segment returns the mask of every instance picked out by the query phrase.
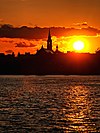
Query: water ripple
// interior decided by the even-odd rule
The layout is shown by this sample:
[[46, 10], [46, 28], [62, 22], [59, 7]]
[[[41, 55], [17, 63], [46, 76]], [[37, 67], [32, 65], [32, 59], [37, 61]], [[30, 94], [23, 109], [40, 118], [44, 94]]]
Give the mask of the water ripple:
[[61, 133], [74, 132], [91, 132], [95, 133], [100, 132], [100, 77], [98, 76], [0, 76], [0, 133], [17, 133], [36, 132], [34, 133], [43, 132]]

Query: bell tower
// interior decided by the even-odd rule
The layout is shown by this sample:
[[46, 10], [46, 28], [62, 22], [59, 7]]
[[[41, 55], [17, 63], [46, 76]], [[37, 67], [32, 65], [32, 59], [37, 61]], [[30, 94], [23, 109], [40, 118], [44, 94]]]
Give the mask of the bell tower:
[[49, 30], [47, 43], [47, 50], [53, 51], [52, 50], [52, 41], [50, 32], [50, 28]]

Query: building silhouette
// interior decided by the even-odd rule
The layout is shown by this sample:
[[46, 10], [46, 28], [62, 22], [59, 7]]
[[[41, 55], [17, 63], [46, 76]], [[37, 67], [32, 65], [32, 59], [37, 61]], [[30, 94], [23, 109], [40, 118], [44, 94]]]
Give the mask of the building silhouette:
[[52, 48], [53, 47], [51, 35], [50, 30], [49, 28], [47, 43], [47, 48], [44, 48], [43, 44], [40, 49], [39, 51], [38, 49], [36, 55], [41, 55], [52, 54], [56, 54], [61, 53], [63, 52], [59, 51], [58, 46], [57, 44], [56, 49], [54, 52]]
[[49, 30], [47, 42], [47, 48], [44, 48], [43, 44], [40, 49], [39, 51], [38, 49], [36, 54], [40, 54], [38, 55], [42, 54], [40, 55], [49, 54], [54, 54], [54, 51], [52, 49], [52, 41], [51, 37], [50, 28]]

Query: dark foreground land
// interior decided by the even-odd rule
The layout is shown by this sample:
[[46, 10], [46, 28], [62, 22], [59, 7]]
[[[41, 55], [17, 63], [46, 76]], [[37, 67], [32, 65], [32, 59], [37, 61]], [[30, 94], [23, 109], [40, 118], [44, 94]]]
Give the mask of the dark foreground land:
[[70, 52], [66, 54], [62, 53], [54, 54], [49, 54], [51, 53], [44, 55], [46, 54], [38, 55], [40, 54], [30, 55], [32, 54], [19, 55], [16, 57], [13, 55], [7, 55], [1, 54], [0, 57], [0, 74], [3, 75], [7, 74], [10, 75], [22, 75], [20, 74], [27, 75], [50, 75], [55, 74], [74, 75], [78, 74], [79, 75], [100, 75], [100, 53], [93, 54], [87, 53], [76, 53]]

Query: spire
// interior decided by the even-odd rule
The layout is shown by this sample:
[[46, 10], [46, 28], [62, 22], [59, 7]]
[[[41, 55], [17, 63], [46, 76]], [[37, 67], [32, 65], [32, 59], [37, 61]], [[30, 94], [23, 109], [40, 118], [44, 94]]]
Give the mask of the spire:
[[49, 32], [48, 37], [51, 37], [50, 31], [50, 27], [49, 29]]
[[47, 49], [52, 51], [52, 41], [50, 31], [50, 27], [49, 29], [48, 37], [47, 44]]
[[56, 49], [55, 53], [58, 53], [59, 52], [58, 47], [58, 45], [56, 45]]
[[48, 39], [50, 42], [51, 40], [51, 36], [50, 29], [49, 27]]
[[56, 47], [56, 51], [58, 51], [58, 44]]
[[43, 45], [42, 44], [41, 49], [43, 49]]

